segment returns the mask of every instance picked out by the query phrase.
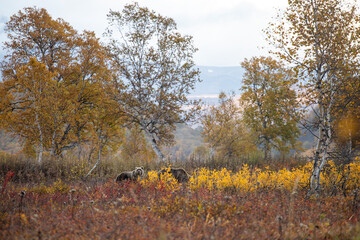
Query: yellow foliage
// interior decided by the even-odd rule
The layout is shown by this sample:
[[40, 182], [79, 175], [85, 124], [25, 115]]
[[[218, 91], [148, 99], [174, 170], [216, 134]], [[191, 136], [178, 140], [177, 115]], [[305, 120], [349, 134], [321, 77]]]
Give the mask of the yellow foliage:
[[42, 184], [39, 186], [34, 187], [29, 189], [25, 189], [29, 192], [34, 192], [40, 194], [48, 194], [59, 193], [63, 194], [69, 192], [70, 188], [67, 184], [62, 182], [61, 179], [59, 179], [51, 185], [50, 186], [46, 186]]
[[20, 214], [19, 215], [22, 223], [26, 225], [28, 224], [28, 220], [25, 214], [22, 213]]
[[[205, 189], [219, 191], [239, 191], [248, 192], [263, 188], [270, 189], [280, 189], [294, 192], [298, 189], [308, 188], [313, 165], [311, 161], [302, 167], [289, 170], [284, 168], [278, 171], [271, 171], [268, 167], [263, 170], [257, 168], [251, 169], [245, 164], [241, 167], [239, 171], [234, 173], [224, 168], [220, 170], [210, 170], [206, 168], [201, 168], [196, 171], [190, 179], [188, 184], [191, 190]], [[321, 176], [322, 186], [325, 189], [330, 189], [334, 186], [344, 184], [345, 190], [351, 190], [360, 187], [360, 163], [356, 161], [350, 164], [343, 169], [336, 167], [334, 161], [329, 161], [326, 168], [322, 172]], [[169, 191], [177, 191], [181, 185], [173, 178], [172, 175], [166, 172], [159, 177], [155, 171], [150, 171], [147, 178], [142, 180], [141, 184], [145, 186], [156, 186], [157, 189], [163, 189]]]
[[88, 171], [88, 164], [84, 161], [79, 161], [74, 164], [70, 166], [69, 172], [68, 177], [69, 175], [69, 180], [71, 180], [80, 179], [81, 177], [86, 175]]
[[174, 178], [172, 174], [167, 172], [170, 170], [170, 166], [166, 168], [163, 169], [167, 170], [162, 174], [160, 176], [160, 180], [156, 171], [152, 171], [148, 172], [148, 177], [142, 180], [140, 183], [145, 186], [155, 185], [157, 189], [162, 190], [171, 191], [175, 191], [179, 190], [180, 186], [180, 185], [176, 179]]
[[[261, 188], [276, 189], [282, 189], [290, 191], [294, 191], [298, 188], [302, 189], [308, 187], [310, 177], [312, 170], [312, 163], [309, 163], [302, 167], [290, 170], [284, 168], [278, 171], [270, 171], [268, 167], [263, 170], [255, 168], [254, 170], [250, 170], [248, 166], [245, 163], [238, 172], [234, 173], [226, 169], [216, 170], [211, 171], [208, 169], [202, 168], [189, 180], [189, 185], [192, 190], [203, 188], [211, 190], [229, 190], [234, 189], [247, 192]], [[324, 188], [328, 188], [339, 183], [346, 178], [346, 189], [353, 189], [360, 185], [360, 163], [351, 163], [347, 168], [342, 171], [336, 168], [334, 162], [330, 161], [326, 169], [322, 174], [322, 183]]]

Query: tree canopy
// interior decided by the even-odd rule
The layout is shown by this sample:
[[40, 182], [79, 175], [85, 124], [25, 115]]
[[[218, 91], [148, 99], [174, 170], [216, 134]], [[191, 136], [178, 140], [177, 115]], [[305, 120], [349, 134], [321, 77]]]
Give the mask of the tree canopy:
[[[311, 182], [311, 193], [320, 193], [320, 174], [329, 156], [330, 144], [333, 143], [336, 118], [339, 118], [339, 108], [344, 102], [339, 100], [345, 86], [352, 86], [346, 82], [358, 81], [360, 45], [359, 32], [359, 12], [355, 1], [333, 0], [321, 0], [299, 1], [289, 1], [289, 6], [276, 22], [272, 23], [267, 30], [268, 40], [277, 48], [274, 53], [293, 67], [297, 77], [300, 81], [302, 105], [306, 111], [313, 111], [317, 117], [315, 122], [302, 122], [304, 126], [316, 136], [317, 144], [314, 156], [314, 167]], [[357, 92], [351, 90], [347, 92]], [[317, 133], [312, 130], [317, 129]]]
[[252, 151], [256, 148], [253, 140], [242, 118], [241, 106], [239, 107], [233, 93], [229, 96], [222, 92], [219, 96], [219, 106], [211, 106], [207, 109], [201, 118], [201, 120], [204, 129], [202, 134], [205, 142], [209, 144], [211, 150], [216, 151], [217, 154], [231, 160], [233, 159], [240, 158]]
[[126, 5], [121, 12], [112, 11], [108, 14], [109, 26], [107, 32], [109, 39], [108, 49], [112, 58], [112, 66], [116, 72], [116, 78], [112, 78], [112, 86], [111, 95], [125, 113], [131, 123], [138, 125], [150, 140], [153, 148], [161, 161], [165, 158], [159, 146], [173, 142], [175, 124], [183, 122], [192, 118], [197, 110], [197, 102], [188, 100], [187, 96], [194, 87], [195, 83], [199, 80], [199, 71], [194, 67], [193, 56], [197, 49], [193, 45], [192, 36], [182, 35], [177, 31], [176, 24], [173, 19], [159, 15], [145, 7], [141, 7], [136, 3]]
[[251, 131], [254, 136], [259, 147], [263, 149], [264, 153], [264, 158], [268, 161], [271, 157], [271, 149], [275, 149], [281, 152], [286, 152], [297, 147], [297, 138], [299, 134], [299, 130], [296, 124], [296, 109], [297, 105], [295, 92], [292, 88], [295, 81], [294, 76], [291, 70], [285, 68], [283, 64], [269, 57], [254, 57], [249, 60], [245, 59], [241, 64], [245, 71], [243, 79], [242, 95], [240, 100], [243, 108], [243, 115], [244, 121]]
[[[1, 99], [0, 104], [0, 112], [1, 126], [7, 130], [19, 134], [27, 147], [38, 153], [38, 161], [41, 162], [42, 153], [46, 150], [57, 156], [61, 155], [64, 150], [75, 148], [82, 142], [91, 141], [91, 130], [95, 125], [89, 120], [96, 111], [103, 110], [105, 106], [102, 102], [107, 97], [103, 94], [104, 84], [112, 77], [107, 65], [107, 56], [105, 50], [93, 32], [84, 32], [80, 34], [71, 27], [68, 23], [61, 19], [53, 19], [46, 10], [34, 7], [25, 9], [12, 16], [5, 29], [8, 34], [8, 40], [4, 45], [8, 53], [1, 64], [3, 80], [0, 84]], [[106, 106], [112, 105], [110, 98]]]

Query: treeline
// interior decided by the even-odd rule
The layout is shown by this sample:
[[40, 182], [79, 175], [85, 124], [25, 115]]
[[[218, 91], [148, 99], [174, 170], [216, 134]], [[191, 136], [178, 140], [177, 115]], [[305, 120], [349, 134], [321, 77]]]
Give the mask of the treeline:
[[[195, 50], [190, 36], [182, 35], [177, 31], [175, 22], [170, 18], [163, 17], [135, 3], [126, 6], [122, 12], [109, 12], [108, 17], [107, 42], [103, 43], [90, 31], [78, 32], [62, 19], [53, 19], [45, 9], [27, 8], [12, 16], [5, 29], [8, 35], [8, 40], [4, 46], [8, 53], [2, 62], [1, 67], [3, 80], [0, 85], [1, 99], [0, 108], [1, 128], [18, 135], [24, 145], [24, 152], [37, 157], [38, 163], [42, 162], [43, 154], [47, 153], [55, 157], [61, 157], [66, 151], [77, 149], [80, 155], [86, 147], [90, 154], [97, 155], [99, 161], [102, 154], [107, 151], [118, 148], [122, 143], [130, 147], [132, 140], [147, 151], [147, 143], [142, 146], [140, 142], [149, 139], [153, 150], [161, 160], [165, 158], [159, 146], [172, 143], [175, 124], [191, 119], [198, 109], [197, 102], [189, 101], [186, 96], [199, 79], [199, 73], [194, 67], [192, 57]], [[184, 111], [184, 105], [192, 106]], [[124, 156], [129, 148], [124, 148]], [[149, 159], [154, 154], [148, 153]], [[122, 141], [127, 137], [127, 142]]]
[[150, 161], [156, 159], [165, 161], [164, 147], [173, 144], [176, 124], [199, 120], [204, 128], [202, 135], [207, 145], [195, 149], [193, 156], [201, 156], [207, 159], [222, 158], [232, 161], [262, 150], [265, 161], [271, 160], [271, 152], [276, 150], [284, 155], [294, 150], [302, 151], [298, 139], [300, 132], [299, 126], [315, 137], [316, 141], [313, 157], [313, 172], [311, 176], [311, 193], [319, 193], [321, 172], [330, 158], [347, 163], [353, 161], [358, 153], [360, 134], [360, 65], [359, 10], [357, 5], [340, 0], [318, 0], [314, 1], [290, 1], [288, 6], [264, 32], [269, 43], [272, 47], [271, 56], [262, 56], [245, 59], [241, 64], [245, 71], [243, 79], [240, 99], [235, 101], [235, 94], [219, 94], [219, 105], [202, 108], [200, 101], [190, 101], [187, 97], [199, 80], [199, 70], [194, 67], [193, 55], [196, 51], [191, 36], [179, 34], [173, 19], [162, 16], [136, 3], [126, 5], [121, 12], [110, 11], [108, 15], [108, 27], [105, 33], [106, 41], [102, 42], [90, 31], [78, 32], [62, 19], [53, 19], [45, 9], [26, 8], [11, 17], [4, 30], [9, 34], [4, 46], [8, 52], [1, 64], [3, 80], [0, 85], [0, 127], [19, 136], [24, 145], [24, 153], [35, 156], [40, 164], [44, 153], [60, 158], [68, 150], [77, 151], [79, 156], [86, 149], [89, 159], [96, 156], [97, 161], [92, 169], [98, 165], [103, 154], [107, 151], [116, 150], [122, 145], [121, 157], [131, 162], [136, 154]]

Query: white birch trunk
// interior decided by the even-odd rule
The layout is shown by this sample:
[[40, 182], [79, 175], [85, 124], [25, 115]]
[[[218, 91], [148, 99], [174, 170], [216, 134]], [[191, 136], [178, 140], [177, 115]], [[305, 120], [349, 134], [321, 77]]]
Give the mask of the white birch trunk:
[[152, 148], [157, 155], [158, 157], [159, 162], [161, 162], [165, 160], [165, 158], [159, 147], [155, 138], [156, 137], [152, 135], [154, 134], [151, 134], [148, 130], [144, 129], [144, 131], [146, 134], [150, 139], [150, 141]]
[[316, 30], [315, 37], [315, 48], [316, 66], [317, 64], [316, 72], [317, 76], [316, 77], [316, 88], [318, 96], [319, 114], [318, 113], [319, 123], [319, 131], [316, 150], [314, 157], [313, 169], [312, 174], [310, 180], [310, 189], [308, 193], [309, 196], [315, 194], [318, 196], [320, 191], [320, 184], [321, 168], [322, 164], [320, 162], [320, 158], [323, 159], [327, 157], [325, 155], [321, 155], [324, 149], [325, 135], [325, 127], [326, 129], [324, 102], [323, 103], [324, 96], [322, 82], [323, 81], [321, 73], [322, 71], [322, 65], [323, 63], [321, 59], [319, 48], [320, 48], [318, 34], [319, 30], [318, 25], [317, 10], [318, 10], [316, 2], [312, 1], [311, 0], [311, 4], [314, 11], [314, 19], [316, 26], [315, 25]]
[[106, 142], [102, 144], [101, 141], [102, 137], [99, 137], [99, 145], [98, 158], [96, 162], [92, 168], [88, 173], [86, 176], [87, 177], [94, 171], [99, 164], [101, 160], [101, 157], [102, 149]]
[[40, 141], [39, 145], [38, 162], [39, 166], [42, 162], [42, 157], [44, 149], [43, 142], [43, 135], [41, 126], [39, 120], [38, 114], [39, 113], [35, 112], [36, 121], [37, 129], [38, 127]]
[[50, 152], [51, 156], [53, 156], [54, 158], [55, 154], [55, 146], [56, 132], [56, 128], [55, 126], [57, 126], [57, 119], [55, 116], [54, 125], [54, 127], [51, 140], [51, 145]]
[[165, 158], [163, 154], [157, 144], [155, 139], [152, 136], [151, 141], [151, 145], [153, 149], [157, 155], [160, 162], [165, 160]]
[[100, 147], [98, 154], [98, 160], [97, 161], [92, 168], [88, 173], [86, 176], [87, 177], [94, 171], [99, 164], [101, 160], [101, 151], [102, 151]]
[[330, 99], [329, 104], [325, 110], [324, 105], [322, 99], [324, 99], [324, 95], [322, 91], [319, 91], [320, 95], [319, 100], [319, 111], [320, 109], [319, 118], [320, 116], [319, 136], [316, 150], [314, 158], [314, 165], [312, 174], [310, 182], [310, 190], [308, 194], [309, 195], [315, 194], [318, 197], [321, 190], [321, 172], [327, 161], [329, 147], [332, 141], [332, 117], [331, 113], [334, 102], [334, 98], [335, 92], [333, 86], [332, 77], [330, 80], [331, 89], [330, 87]]
[[320, 155], [322, 151], [324, 135], [323, 115], [323, 107], [321, 104], [319, 107], [320, 112], [319, 115], [321, 123], [319, 127], [319, 132], [317, 142], [316, 150], [314, 156], [313, 169], [312, 174], [310, 180], [310, 190], [308, 194], [309, 195], [311, 195], [319, 191], [320, 183], [320, 177], [321, 171], [319, 163], [320, 159]]

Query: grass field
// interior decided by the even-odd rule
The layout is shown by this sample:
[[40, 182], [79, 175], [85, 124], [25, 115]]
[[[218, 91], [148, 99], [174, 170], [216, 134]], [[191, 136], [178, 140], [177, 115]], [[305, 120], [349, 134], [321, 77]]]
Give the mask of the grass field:
[[[188, 184], [179, 184], [169, 175], [164, 175], [160, 181], [154, 171], [147, 172], [147, 176], [136, 182], [115, 183], [112, 178], [100, 180], [57, 180], [41, 183], [13, 181], [9, 171], [2, 181], [2, 191], [0, 197], [0, 239], [360, 239], [360, 225], [359, 220], [360, 206], [359, 185], [359, 164], [353, 164], [347, 172], [334, 167], [324, 174], [323, 194], [320, 198], [306, 197], [307, 187], [307, 165], [296, 169], [272, 171], [268, 169], [250, 169], [245, 165], [235, 173], [226, 169], [212, 170], [205, 168], [195, 169]], [[343, 176], [348, 176], [345, 183]]]

